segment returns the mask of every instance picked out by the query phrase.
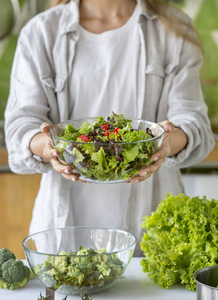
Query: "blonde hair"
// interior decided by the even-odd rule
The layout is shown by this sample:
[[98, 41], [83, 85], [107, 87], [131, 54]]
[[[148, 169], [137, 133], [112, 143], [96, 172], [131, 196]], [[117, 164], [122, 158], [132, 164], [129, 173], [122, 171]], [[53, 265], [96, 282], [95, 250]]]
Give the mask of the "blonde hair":
[[51, 7], [53, 7], [60, 4], [64, 4], [70, 2], [70, 0], [53, 0], [49, 1], [51, 2]]
[[[177, 8], [169, 3], [170, 0], [144, 0], [146, 3], [149, 10], [156, 15], [157, 15], [167, 28], [176, 34], [177, 36], [182, 38], [200, 47], [201, 51], [203, 52], [202, 46], [200, 40], [198, 33], [195, 28], [189, 17], [187, 15]], [[177, 2], [175, 1], [171, 0], [171, 2]]]
[[[164, 23], [166, 27], [177, 35], [177, 36], [182, 38], [200, 47], [200, 48], [203, 52], [202, 48], [198, 33], [197, 32], [193, 25], [188, 17], [189, 16], [185, 17], [184, 18], [185, 14], [181, 12], [182, 11], [174, 7], [170, 4], [169, 3], [170, 0], [143, 0], [146, 2], [147, 6], [150, 11], [151, 12], [158, 16], [160, 20]], [[60, 4], [64, 4], [70, 2], [70, 0], [52, 0], [51, 3], [52, 7]], [[174, 1], [172, 0], [170, 1], [172, 2]]]

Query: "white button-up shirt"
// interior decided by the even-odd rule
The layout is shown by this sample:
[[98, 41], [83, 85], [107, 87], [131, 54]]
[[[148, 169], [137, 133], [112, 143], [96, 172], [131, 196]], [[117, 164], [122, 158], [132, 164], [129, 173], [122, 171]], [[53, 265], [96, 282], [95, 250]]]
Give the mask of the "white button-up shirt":
[[[159, 19], [148, 11], [143, 1], [139, 1], [141, 12], [138, 25], [140, 36], [140, 44], [139, 65], [137, 83], [137, 100], [135, 104], [135, 117], [157, 122], [167, 119], [183, 129], [188, 138], [188, 146], [174, 157], [167, 158], [160, 170], [144, 182], [136, 184], [86, 184], [68, 181], [54, 171], [49, 163], [43, 163], [33, 156], [29, 147], [30, 141], [34, 135], [40, 132], [39, 126], [43, 122], [56, 123], [67, 120], [71, 117], [70, 107], [73, 98], [72, 91], [69, 87], [72, 77], [73, 60], [75, 55], [75, 46], [78, 39], [79, 10], [78, 5], [80, 1], [72, 0], [68, 3], [57, 6], [36, 16], [23, 28], [19, 38], [11, 75], [11, 88], [5, 115], [5, 123], [6, 141], [9, 157], [9, 166], [13, 172], [23, 174], [43, 173], [41, 183], [35, 203], [30, 231], [33, 232], [54, 227], [60, 227], [72, 225], [86, 225], [112, 227], [127, 230], [136, 235], [138, 241], [135, 255], [140, 255], [140, 241], [143, 233], [142, 226], [143, 217], [150, 214], [167, 193], [172, 192], [175, 196], [184, 191], [179, 169], [187, 167], [202, 161], [212, 149], [214, 145], [214, 141], [199, 81], [199, 73], [202, 63], [201, 51], [195, 46], [169, 32]], [[103, 103], [96, 105], [93, 99], [93, 103], [96, 107], [96, 116], [110, 114]], [[84, 102], [83, 109], [77, 119], [85, 115], [90, 117], [88, 107]], [[128, 113], [131, 117], [131, 112], [122, 112], [122, 101], [118, 113]]]

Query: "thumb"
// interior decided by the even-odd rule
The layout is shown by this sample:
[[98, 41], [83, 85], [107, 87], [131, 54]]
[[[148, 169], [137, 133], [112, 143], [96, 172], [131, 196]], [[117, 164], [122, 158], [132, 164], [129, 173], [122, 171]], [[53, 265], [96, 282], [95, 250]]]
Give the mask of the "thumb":
[[167, 120], [161, 122], [158, 124], [161, 124], [164, 128], [167, 133], [171, 132], [175, 127], [173, 123]]

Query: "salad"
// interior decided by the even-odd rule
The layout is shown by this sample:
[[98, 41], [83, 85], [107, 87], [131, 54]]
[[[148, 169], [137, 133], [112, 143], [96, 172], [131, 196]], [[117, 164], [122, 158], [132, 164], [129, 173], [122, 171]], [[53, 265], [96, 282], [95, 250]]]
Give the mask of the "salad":
[[54, 290], [57, 290], [61, 292], [72, 293], [82, 293], [88, 291], [101, 289], [103, 286], [107, 286], [122, 276], [124, 270], [123, 263], [119, 258], [116, 253], [106, 254], [106, 249], [102, 248], [96, 251], [91, 248], [82, 249], [82, 247], [80, 247], [79, 251], [75, 252], [71, 251], [68, 253], [64, 251], [60, 251], [59, 256], [50, 256], [41, 264], [36, 265], [34, 268], [34, 272], [43, 283], [48, 287]]
[[65, 128], [63, 133], [58, 136], [58, 141], [55, 146], [58, 150], [60, 154], [59, 158], [62, 163], [70, 165], [86, 178], [99, 181], [104, 181], [129, 180], [134, 175], [138, 174], [139, 170], [150, 164], [152, 155], [155, 151], [153, 144], [151, 140], [154, 136], [149, 128], [141, 129], [135, 129], [132, 125], [132, 120], [124, 117], [123, 114], [119, 115], [112, 112], [112, 115], [106, 118], [102, 117], [95, 118], [93, 123], [86, 121], [77, 129], [72, 124], [68, 124]]

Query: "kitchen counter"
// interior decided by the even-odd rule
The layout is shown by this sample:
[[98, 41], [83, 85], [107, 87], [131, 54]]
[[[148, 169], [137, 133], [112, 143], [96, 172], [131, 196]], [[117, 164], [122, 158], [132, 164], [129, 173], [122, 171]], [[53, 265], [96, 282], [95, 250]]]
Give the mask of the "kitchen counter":
[[[176, 285], [172, 286], [166, 290], [159, 287], [159, 286], [154, 284], [152, 280], [148, 278], [147, 274], [142, 271], [142, 267], [140, 266], [140, 262], [142, 258], [132, 258], [132, 259], [124, 274], [124, 278], [120, 279], [110, 288], [104, 291], [91, 295], [95, 298], [92, 300], [98, 300], [111, 299], [118, 300], [122, 299], [125, 300], [129, 299], [134, 300], [194, 300], [196, 299], [196, 292], [187, 291], [183, 285]], [[40, 293], [40, 291], [44, 297], [46, 293], [45, 289], [40, 282], [36, 279], [31, 279], [28, 284], [24, 287], [20, 289], [13, 291], [2, 289], [0, 291], [0, 300], [36, 300]], [[67, 300], [79, 300], [82, 298], [77, 295], [71, 295], [67, 297]], [[55, 295], [55, 300], [62, 300], [65, 296], [57, 293]]]

